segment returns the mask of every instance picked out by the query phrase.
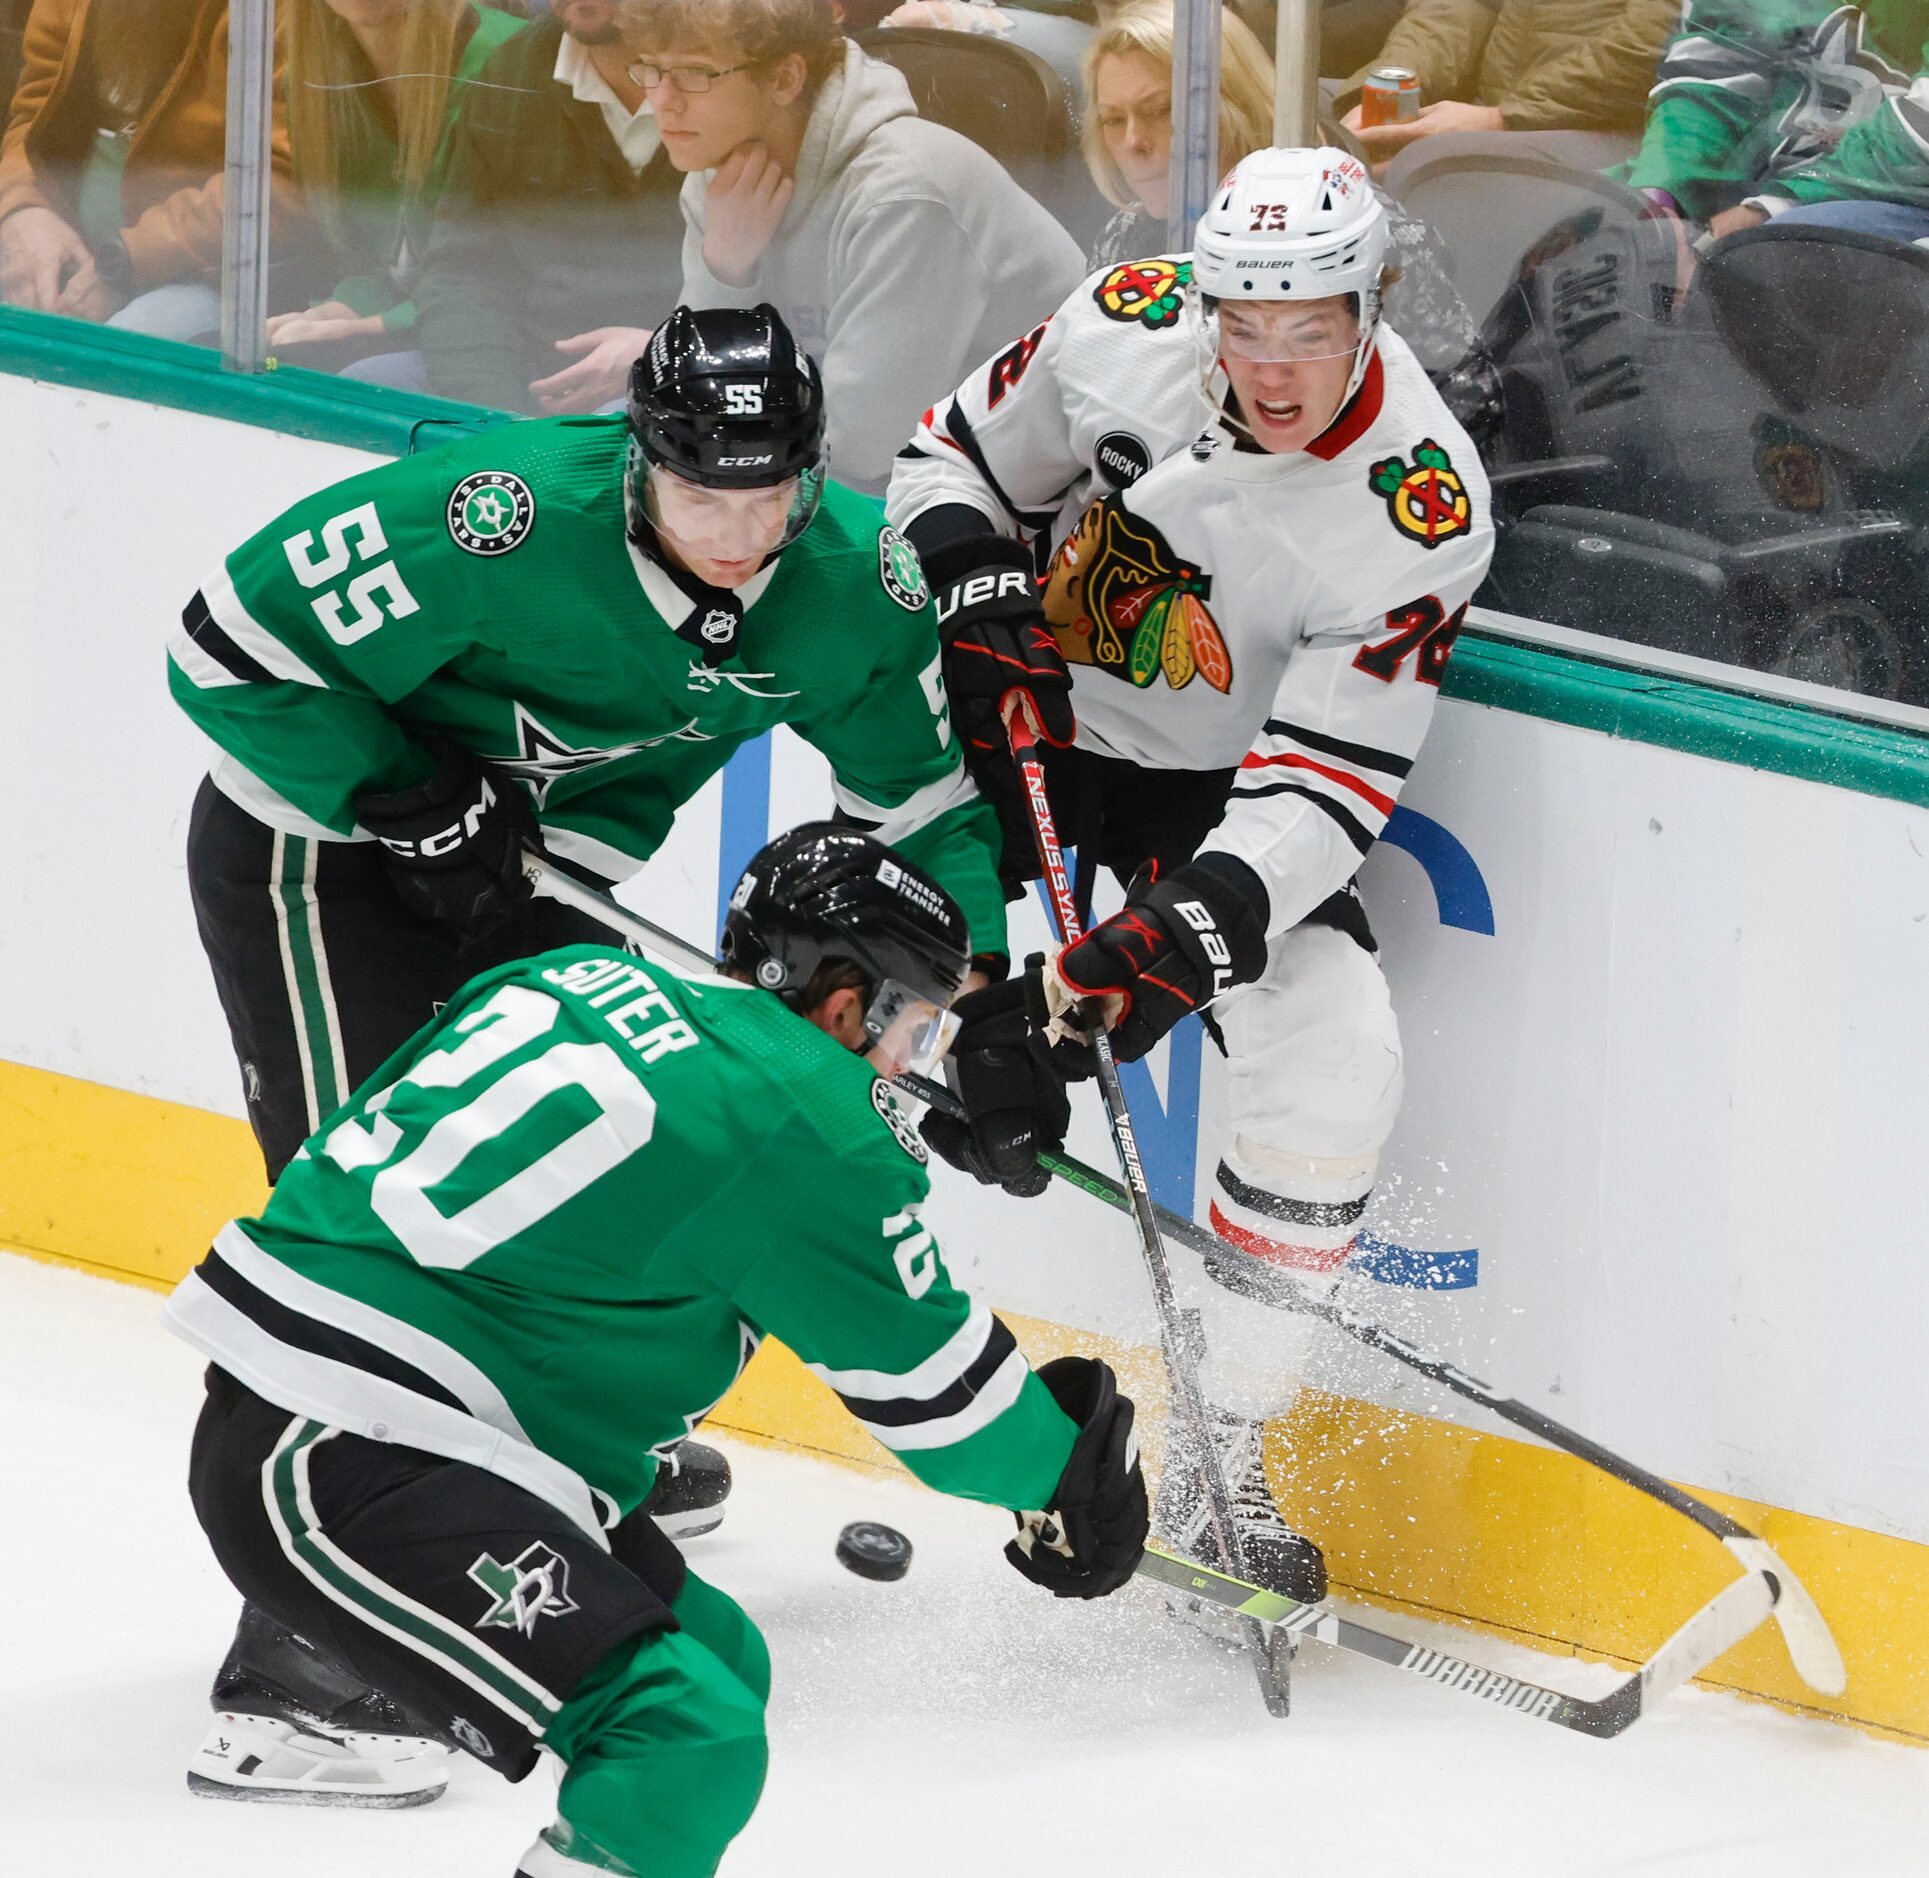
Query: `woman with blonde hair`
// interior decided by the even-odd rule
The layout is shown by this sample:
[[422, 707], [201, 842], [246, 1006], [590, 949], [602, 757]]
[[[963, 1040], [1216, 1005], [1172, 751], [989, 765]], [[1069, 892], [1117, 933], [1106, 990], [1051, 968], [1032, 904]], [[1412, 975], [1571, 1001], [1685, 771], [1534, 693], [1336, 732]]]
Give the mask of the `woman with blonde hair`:
[[294, 172], [330, 252], [322, 267], [347, 271], [317, 305], [271, 316], [267, 337], [275, 350], [328, 344], [368, 351], [387, 337], [401, 345], [416, 316], [410, 291], [446, 168], [450, 127], [463, 90], [491, 52], [525, 23], [513, 14], [474, 0], [280, 0], [286, 53], [286, 110]]
[[[1174, 15], [1171, 0], [1131, 0], [1102, 17], [1085, 53], [1081, 142], [1086, 165], [1098, 189], [1119, 211], [1101, 232], [1087, 260], [1096, 269], [1166, 248], [1167, 180], [1171, 135], [1170, 96], [1174, 50]], [[1223, 171], [1271, 141], [1274, 64], [1251, 30], [1229, 9], [1222, 14], [1219, 164]]]

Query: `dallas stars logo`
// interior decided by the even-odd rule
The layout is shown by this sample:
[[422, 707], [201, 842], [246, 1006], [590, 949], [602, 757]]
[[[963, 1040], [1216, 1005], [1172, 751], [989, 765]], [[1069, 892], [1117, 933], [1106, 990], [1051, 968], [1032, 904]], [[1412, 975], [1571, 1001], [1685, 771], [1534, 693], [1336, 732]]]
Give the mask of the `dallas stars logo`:
[[613, 746], [575, 746], [553, 732], [518, 702], [514, 706], [519, 753], [513, 757], [491, 756], [493, 765], [530, 785], [538, 810], [546, 807], [548, 793], [556, 783], [599, 766], [629, 757], [668, 741], [714, 741], [709, 734], [697, 730], [695, 717], [674, 732]]
[[486, 558], [505, 554], [521, 544], [534, 524], [535, 498], [527, 483], [513, 473], [486, 471], [464, 478], [451, 493], [447, 507], [447, 522], [452, 537], [463, 550]]
[[506, 1566], [485, 1551], [469, 1568], [466, 1575], [488, 1593], [494, 1602], [472, 1628], [510, 1628], [531, 1636], [540, 1617], [565, 1617], [581, 1608], [567, 1595], [567, 1562], [543, 1542], [534, 1542]]

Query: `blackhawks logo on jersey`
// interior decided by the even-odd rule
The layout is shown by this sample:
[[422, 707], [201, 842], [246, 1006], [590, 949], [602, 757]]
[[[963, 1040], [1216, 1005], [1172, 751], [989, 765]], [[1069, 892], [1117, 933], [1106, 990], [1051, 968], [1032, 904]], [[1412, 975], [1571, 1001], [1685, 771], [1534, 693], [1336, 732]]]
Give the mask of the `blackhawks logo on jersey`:
[[1425, 439], [1416, 447], [1412, 466], [1394, 456], [1371, 465], [1370, 485], [1386, 499], [1392, 521], [1401, 533], [1430, 549], [1467, 531], [1472, 524], [1471, 498], [1446, 453], [1433, 439]]
[[1110, 270], [1094, 290], [1095, 303], [1107, 318], [1123, 323], [1136, 323], [1155, 330], [1170, 326], [1178, 319], [1183, 306], [1183, 289], [1191, 283], [1191, 260], [1173, 261], [1155, 258], [1124, 263]]
[[1115, 495], [1090, 507], [1055, 555], [1047, 579], [1043, 608], [1067, 663], [1093, 665], [1144, 689], [1162, 674], [1172, 690], [1182, 689], [1198, 676], [1220, 693], [1229, 693], [1234, 672], [1228, 649], [1208, 607], [1212, 576], [1176, 555], [1156, 526], [1126, 510]]

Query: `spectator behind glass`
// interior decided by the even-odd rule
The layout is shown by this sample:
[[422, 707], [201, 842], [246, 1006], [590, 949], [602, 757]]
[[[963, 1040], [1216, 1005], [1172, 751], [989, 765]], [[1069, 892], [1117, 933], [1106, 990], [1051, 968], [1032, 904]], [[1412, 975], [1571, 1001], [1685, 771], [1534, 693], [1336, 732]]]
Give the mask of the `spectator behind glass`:
[[[175, 337], [192, 337], [218, 325], [227, 62], [226, 0], [35, 0], [24, 31], [22, 68], [0, 144], [0, 298], [13, 305]], [[289, 175], [285, 128], [277, 112], [272, 159], [278, 185]], [[295, 216], [293, 192], [277, 187], [276, 213]]]
[[670, 160], [684, 173], [683, 299], [696, 308], [774, 303], [825, 375], [829, 469], [843, 483], [878, 493], [921, 412], [970, 368], [1046, 317], [1080, 281], [1084, 264], [1073, 239], [980, 148], [955, 132], [920, 120], [903, 77], [839, 35], [830, 0], [629, 0], [626, 9], [644, 52], [636, 75], [647, 80]]
[[597, 388], [613, 380], [620, 391], [638, 330], [647, 331], [676, 304], [682, 224], [675, 197], [682, 178], [662, 154], [656, 119], [628, 71], [634, 55], [619, 19], [617, 0], [550, 0], [549, 10], [498, 48], [459, 99], [450, 162], [417, 292], [417, 333], [427, 386], [438, 394], [507, 410], [550, 414], [592, 410], [615, 394]]
[[336, 363], [345, 353], [388, 349], [416, 324], [411, 289], [426, 243], [430, 218], [447, 166], [452, 121], [458, 101], [492, 52], [521, 28], [521, 19], [471, 0], [278, 0], [286, 55], [284, 86], [293, 171], [330, 253], [327, 280], [347, 271], [316, 305], [271, 315], [266, 331], [271, 349], [310, 364]]
[[1349, 83], [1357, 87], [1371, 67], [1387, 65], [1409, 68], [1420, 78], [1423, 102], [1418, 120], [1399, 125], [1365, 126], [1357, 101], [1341, 120], [1378, 169], [1414, 142], [1450, 132], [1534, 133], [1537, 148], [1583, 167], [1599, 167], [1622, 156], [1639, 133], [1657, 59], [1680, 18], [1681, 0], [1413, 0], [1379, 52]]
[[1695, 0], [1661, 62], [1641, 149], [1623, 174], [1660, 209], [1705, 224], [1717, 239], [1775, 217], [1914, 241], [1929, 239], [1929, 0], [1871, 0], [1859, 15], [1811, 0]]
[[[1163, 252], [1167, 248], [1168, 170], [1171, 136], [1170, 96], [1174, 55], [1174, 15], [1171, 0], [1137, 0], [1107, 11], [1085, 52], [1081, 143], [1086, 165], [1098, 190], [1120, 211], [1099, 234], [1088, 260], [1093, 269]], [[1218, 162], [1222, 172], [1270, 141], [1274, 82], [1272, 61], [1246, 25], [1228, 10], [1221, 16], [1221, 85]]]

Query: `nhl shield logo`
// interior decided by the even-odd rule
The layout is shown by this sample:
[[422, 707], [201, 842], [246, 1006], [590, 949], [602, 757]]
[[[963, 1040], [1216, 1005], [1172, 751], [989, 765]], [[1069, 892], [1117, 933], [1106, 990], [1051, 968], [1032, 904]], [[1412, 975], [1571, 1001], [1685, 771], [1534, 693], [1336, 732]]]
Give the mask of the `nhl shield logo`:
[[532, 528], [536, 503], [528, 484], [511, 472], [487, 471], [464, 478], [451, 493], [447, 508], [448, 527], [454, 541], [466, 551], [486, 558], [508, 553], [522, 543]]

